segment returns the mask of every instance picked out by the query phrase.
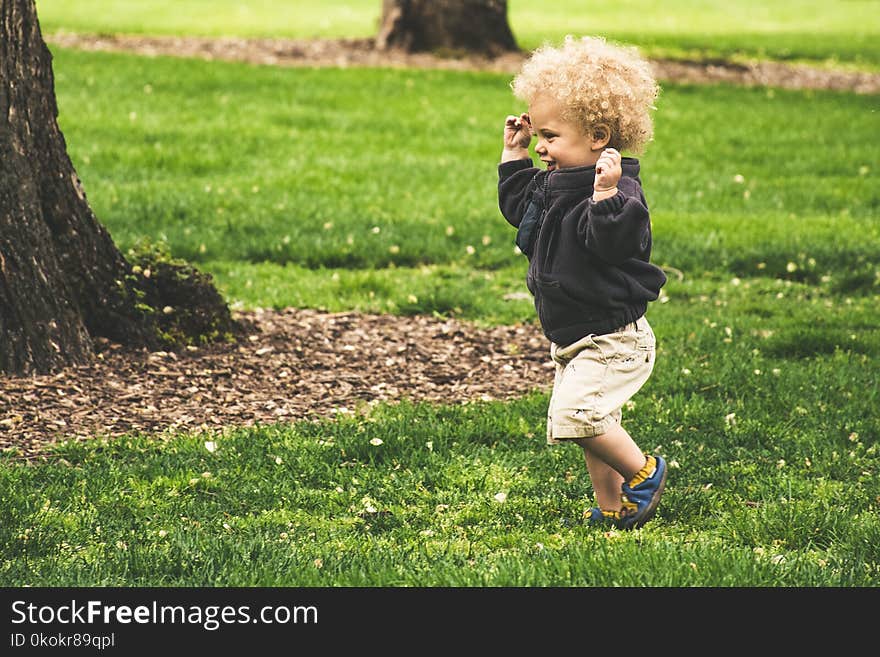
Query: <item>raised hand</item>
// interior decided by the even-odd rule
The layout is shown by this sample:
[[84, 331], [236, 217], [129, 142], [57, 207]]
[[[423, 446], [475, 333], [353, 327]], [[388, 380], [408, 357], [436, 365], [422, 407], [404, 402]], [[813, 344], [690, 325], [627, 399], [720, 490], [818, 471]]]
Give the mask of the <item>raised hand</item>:
[[511, 150], [527, 149], [531, 141], [532, 135], [532, 128], [528, 114], [524, 113], [517, 117], [510, 114], [506, 119], [504, 133], [504, 149]]
[[619, 152], [612, 148], [605, 148], [596, 163], [596, 170], [594, 186], [594, 192], [601, 192], [609, 191], [616, 188], [618, 182], [622, 175], [621, 156]]

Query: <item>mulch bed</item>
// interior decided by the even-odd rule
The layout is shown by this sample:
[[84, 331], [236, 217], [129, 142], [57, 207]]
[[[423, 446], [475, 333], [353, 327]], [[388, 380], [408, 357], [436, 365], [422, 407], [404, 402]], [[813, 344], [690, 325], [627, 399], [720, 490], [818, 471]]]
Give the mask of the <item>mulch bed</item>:
[[249, 330], [238, 343], [192, 348], [179, 353], [132, 350], [105, 341], [97, 345], [97, 357], [88, 365], [68, 368], [55, 374], [24, 377], [0, 377], [0, 447], [23, 459], [37, 457], [53, 442], [90, 436], [109, 437], [138, 432], [195, 431], [329, 417], [339, 413], [355, 413], [379, 402], [407, 399], [445, 403], [511, 399], [535, 388], [550, 389], [553, 373], [548, 344], [537, 325], [518, 325], [483, 329], [452, 319], [345, 313], [324, 313], [312, 310], [289, 309], [280, 311], [263, 310], [235, 315]]

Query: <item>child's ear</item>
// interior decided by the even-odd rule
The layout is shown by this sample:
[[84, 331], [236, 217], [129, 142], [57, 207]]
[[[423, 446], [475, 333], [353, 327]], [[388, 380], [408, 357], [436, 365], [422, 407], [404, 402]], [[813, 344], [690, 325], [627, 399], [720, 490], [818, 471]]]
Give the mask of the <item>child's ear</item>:
[[591, 126], [590, 131], [591, 149], [594, 151], [601, 151], [607, 146], [610, 140], [611, 134], [609, 126], [605, 124], [598, 124]]

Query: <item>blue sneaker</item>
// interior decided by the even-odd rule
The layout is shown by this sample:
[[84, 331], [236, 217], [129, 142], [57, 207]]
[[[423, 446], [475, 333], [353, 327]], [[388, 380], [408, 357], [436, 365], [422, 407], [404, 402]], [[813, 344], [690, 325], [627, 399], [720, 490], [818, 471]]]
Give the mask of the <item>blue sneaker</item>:
[[619, 511], [602, 510], [597, 507], [592, 507], [584, 512], [584, 517], [587, 521], [588, 525], [593, 526], [610, 525], [616, 528], [620, 527], [621, 515]]
[[629, 482], [622, 485], [622, 499], [623, 505], [619, 527], [623, 529], [638, 529], [653, 517], [663, 492], [666, 481], [667, 470], [665, 460], [659, 456], [647, 455], [647, 463]]

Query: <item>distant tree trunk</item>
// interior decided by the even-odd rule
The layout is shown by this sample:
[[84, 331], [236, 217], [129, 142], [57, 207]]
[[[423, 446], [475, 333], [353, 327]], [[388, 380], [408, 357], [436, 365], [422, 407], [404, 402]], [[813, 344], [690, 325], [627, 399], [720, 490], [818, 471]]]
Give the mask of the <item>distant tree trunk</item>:
[[[163, 303], [169, 292], [159, 289], [159, 279], [147, 280], [126, 260], [91, 210], [80, 181], [67, 154], [65, 140], [58, 126], [51, 54], [43, 41], [33, 0], [0, 0], [0, 372], [20, 374], [51, 371], [67, 365], [87, 362], [93, 355], [93, 338], [101, 336], [124, 344], [154, 347], [168, 343], [172, 335], [179, 336], [168, 323], [170, 315], [182, 316], [179, 308], [160, 310], [149, 305]], [[228, 309], [221, 300], [214, 328], [233, 329]], [[214, 290], [213, 304], [220, 297]]]
[[447, 52], [451, 54], [466, 53], [494, 56], [519, 49], [508, 22], [506, 0], [383, 0], [382, 20], [376, 42], [379, 49], [399, 48], [410, 52], [427, 51]]

